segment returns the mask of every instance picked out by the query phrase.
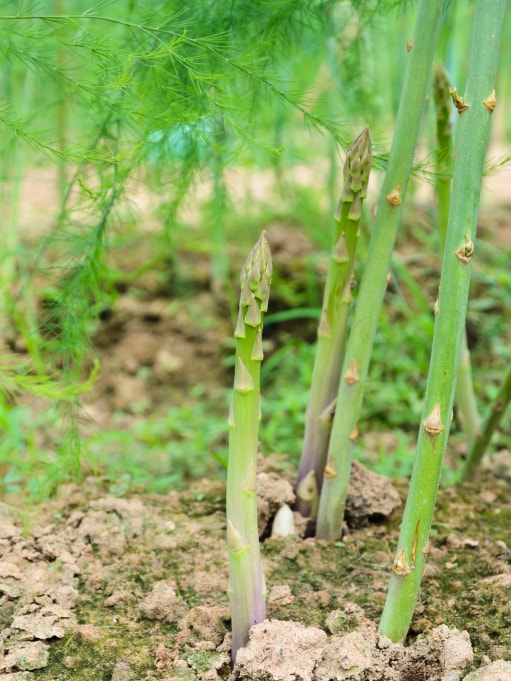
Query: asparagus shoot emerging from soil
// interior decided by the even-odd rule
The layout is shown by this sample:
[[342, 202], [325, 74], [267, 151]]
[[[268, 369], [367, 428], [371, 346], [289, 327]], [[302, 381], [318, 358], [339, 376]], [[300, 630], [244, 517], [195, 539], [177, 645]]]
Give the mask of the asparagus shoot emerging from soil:
[[344, 167], [344, 183], [336, 217], [332, 248], [327, 273], [309, 400], [306, 413], [305, 434], [295, 489], [297, 497], [296, 508], [303, 516], [315, 519], [326, 460], [329, 439], [344, 352], [348, 312], [352, 297], [351, 283], [363, 200], [366, 196], [372, 157], [371, 141], [367, 127], [360, 134], [347, 151]]
[[[449, 210], [451, 199], [451, 178], [449, 172], [452, 162], [452, 128], [451, 117], [452, 113], [451, 88], [448, 76], [443, 65], [439, 64], [436, 68], [433, 89], [435, 105], [437, 126], [437, 167], [438, 175], [436, 185], [436, 190], [438, 205], [438, 216], [440, 243], [440, 253], [443, 254], [448, 222]], [[466, 331], [462, 336], [462, 344], [456, 390], [456, 405], [466, 438], [469, 450], [475, 438], [480, 434], [480, 421], [474, 389], [472, 375], [472, 369]]]
[[226, 505], [230, 582], [229, 588], [232, 625], [232, 650], [231, 657], [234, 665], [238, 649], [247, 643], [250, 626], [265, 620], [265, 587], [260, 556], [257, 516], [256, 481], [256, 466], [260, 409], [260, 368], [263, 357], [262, 342], [263, 314], [267, 311], [272, 270], [271, 255], [265, 231], [248, 257], [241, 271], [241, 289], [238, 318], [234, 334], [236, 341], [235, 373], [232, 406], [229, 418], [230, 431]]
[[489, 135], [490, 121], [495, 103], [494, 87], [506, 0], [477, 0], [466, 89], [463, 99], [463, 110], [457, 106], [460, 116], [457, 137], [453, 187], [442, 269], [438, 302], [435, 306], [436, 313], [434, 334], [422, 421], [419, 433], [415, 460], [387, 597], [379, 628], [380, 632], [395, 642], [401, 640], [407, 633], [417, 598], [428, 549], [428, 542], [443, 458], [449, 433], [467, 304], [484, 161]]
[[403, 44], [403, 58], [408, 60], [403, 88], [387, 170], [383, 183], [375, 220], [373, 224], [370, 244], [345, 353], [337, 401], [343, 407], [337, 409], [333, 423], [319, 505], [316, 536], [323, 539], [336, 540], [341, 536], [353, 448], [358, 435], [357, 425], [367, 378], [369, 363], [387, 283], [390, 263], [412, 166], [417, 138], [427, 93], [444, 0], [420, 0], [412, 49], [407, 53]]

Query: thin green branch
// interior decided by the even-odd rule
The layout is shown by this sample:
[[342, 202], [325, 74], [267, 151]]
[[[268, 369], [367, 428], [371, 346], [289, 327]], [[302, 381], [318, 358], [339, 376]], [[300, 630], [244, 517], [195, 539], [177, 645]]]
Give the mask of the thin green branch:
[[465, 479], [473, 477], [478, 466], [488, 447], [492, 436], [504, 415], [511, 399], [511, 366], [509, 366], [501, 384], [498, 392], [488, 409], [483, 419], [479, 433], [474, 440], [468, 452], [463, 473]]

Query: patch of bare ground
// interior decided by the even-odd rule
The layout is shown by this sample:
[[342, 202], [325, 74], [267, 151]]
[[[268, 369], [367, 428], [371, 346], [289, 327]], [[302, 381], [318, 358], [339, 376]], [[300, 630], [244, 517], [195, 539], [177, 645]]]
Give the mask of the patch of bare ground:
[[[114, 681], [157, 680], [225, 680], [231, 677], [223, 483], [199, 482], [182, 493], [106, 497], [95, 480], [89, 480], [83, 485], [64, 488], [58, 499], [27, 512], [3, 504], [0, 508], [0, 681], [109, 679]], [[511, 611], [508, 603], [511, 586], [511, 503], [506, 484], [488, 473], [475, 484], [440, 491], [431, 551], [418, 604], [406, 645], [396, 645], [378, 635], [375, 627], [382, 609], [398, 531], [400, 511], [378, 510], [375, 498], [365, 494], [362, 486], [350, 488], [350, 507], [358, 509], [354, 528], [347, 526], [342, 541], [332, 544], [298, 536], [270, 536], [263, 542], [262, 553], [268, 588], [268, 620], [253, 630], [249, 646], [241, 651], [233, 678], [275, 680], [441, 681], [511, 679]], [[290, 487], [273, 473], [264, 472], [261, 531], [265, 533], [278, 504], [290, 500]], [[359, 480], [364, 470], [357, 466]]]

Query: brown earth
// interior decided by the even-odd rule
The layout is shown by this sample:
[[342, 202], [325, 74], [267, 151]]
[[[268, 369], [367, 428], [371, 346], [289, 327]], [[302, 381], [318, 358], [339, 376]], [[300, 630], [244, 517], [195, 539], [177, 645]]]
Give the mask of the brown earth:
[[[58, 498], [30, 512], [4, 504], [0, 505], [0, 638], [4, 644], [0, 662], [0, 681], [90, 679], [136, 680], [191, 679], [226, 679], [229, 675], [229, 608], [223, 484], [199, 481], [183, 493], [108, 498], [92, 478], [81, 487], [72, 485], [62, 489]], [[398, 533], [399, 512], [374, 524], [360, 514], [362, 490], [350, 492], [358, 511], [355, 529], [348, 529], [342, 541], [332, 544], [298, 536], [267, 538], [261, 547], [268, 590], [268, 623], [259, 627], [236, 669], [237, 678], [385, 681], [451, 681], [478, 667], [501, 659], [498, 676], [467, 676], [471, 679], [511, 679], [511, 549], [511, 503], [507, 481], [488, 472], [477, 483], [440, 491], [431, 550], [420, 598], [405, 648], [376, 635], [375, 625], [381, 612]], [[268, 477], [283, 485], [273, 470], [267, 470], [262, 488], [269, 490]], [[376, 511], [365, 508], [371, 518], [384, 518]], [[263, 504], [268, 522], [268, 490]], [[279, 460], [269, 456], [268, 463], [279, 467]], [[405, 485], [398, 489], [404, 498]]]

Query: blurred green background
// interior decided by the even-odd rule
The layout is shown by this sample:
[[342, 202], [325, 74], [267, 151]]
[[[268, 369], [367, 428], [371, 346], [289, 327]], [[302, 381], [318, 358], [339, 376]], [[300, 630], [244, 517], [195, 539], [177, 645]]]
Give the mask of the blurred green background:
[[[81, 1], [0, 2], [0, 147], [2, 220], [0, 262], [2, 360], [0, 366], [0, 494], [26, 493], [41, 499], [63, 482], [96, 474], [114, 495], [137, 489], [162, 492], [204, 476], [222, 476], [227, 455], [227, 418], [234, 347], [230, 338], [240, 265], [262, 229], [267, 229], [275, 252], [274, 280], [265, 330], [266, 358], [262, 368], [263, 412], [260, 435], [262, 452], [286, 455], [281, 465], [295, 465], [299, 456], [331, 228], [341, 184], [344, 150], [363, 127], [369, 125], [375, 153], [370, 193], [364, 215], [356, 275], [361, 275], [379, 183], [384, 170], [403, 78], [407, 41], [413, 33], [415, 3], [390, 0], [189, 2], [155, 1], [147, 11], [134, 1], [106, 0], [85, 10]], [[429, 358], [439, 268], [434, 181], [435, 115], [432, 100], [427, 105], [415, 170], [374, 351], [356, 456], [389, 477], [410, 473]], [[475, 389], [481, 413], [491, 401], [510, 356], [509, 202], [495, 179], [507, 170], [510, 125], [504, 113], [509, 97], [510, 19], [508, 14], [487, 178], [491, 189], [484, 196], [467, 327], [472, 356]], [[108, 399], [129, 358], [111, 362], [127, 325], [115, 326], [130, 300], [149, 310], [142, 318], [150, 336], [158, 319], [196, 320], [182, 372], [193, 366], [195, 351], [210, 357], [211, 369], [180, 384], [179, 372], [155, 377], [154, 364], [133, 359], [130, 400]], [[459, 93], [463, 91], [473, 7], [467, 0], [453, 0], [447, 4], [438, 53]], [[455, 419], [445, 481], [456, 479], [456, 459], [464, 454], [461, 426]], [[492, 448], [511, 447], [509, 415], [494, 436]], [[155, 382], [159, 385], [156, 397], [137, 389]], [[101, 389], [106, 366], [112, 381]], [[150, 312], [154, 299], [164, 312]], [[93, 372], [92, 389], [83, 388]]]

